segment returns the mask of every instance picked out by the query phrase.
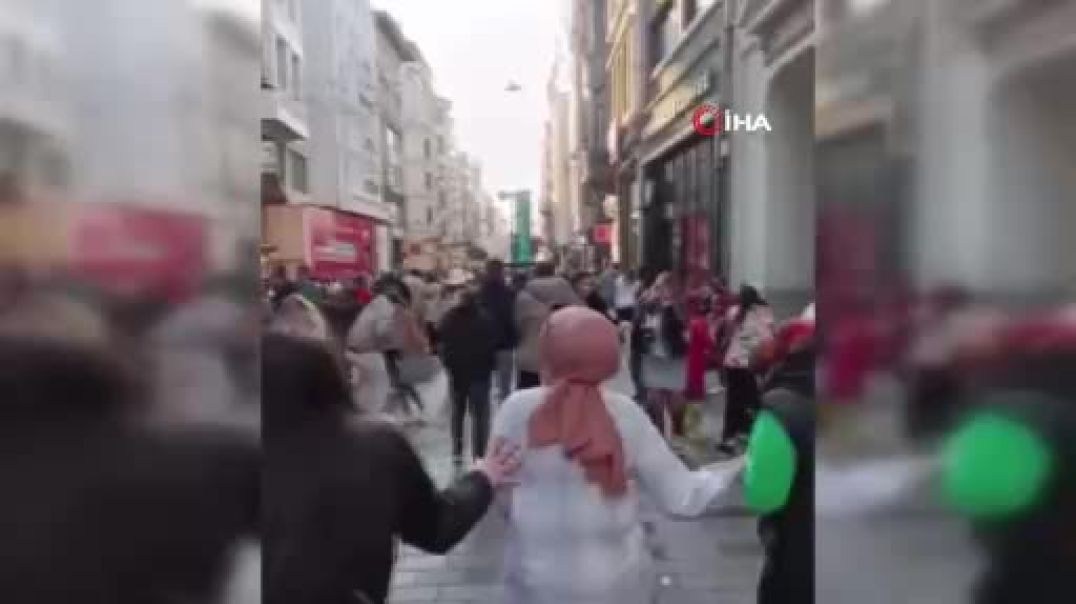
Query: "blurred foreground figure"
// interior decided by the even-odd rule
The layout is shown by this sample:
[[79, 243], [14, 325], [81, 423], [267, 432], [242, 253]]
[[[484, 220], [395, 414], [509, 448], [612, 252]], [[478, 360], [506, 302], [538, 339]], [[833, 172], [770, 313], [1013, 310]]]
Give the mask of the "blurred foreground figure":
[[11, 604], [212, 602], [218, 595], [231, 548], [254, 531], [257, 523], [258, 443], [229, 431], [204, 429], [181, 431], [152, 430], [133, 421], [149, 403], [125, 373], [123, 365], [107, 352], [102, 323], [93, 328], [92, 313], [52, 316], [52, 331], [33, 333], [26, 322], [1, 321], [0, 338], [0, 434], [0, 484], [4, 485], [0, 508], [0, 595]]
[[[976, 604], [1006, 604], [1012, 602], [1067, 602], [1071, 600], [1071, 577], [1076, 568], [1076, 444], [1076, 321], [1062, 313], [1049, 313], [1045, 316], [1013, 321], [993, 333], [993, 355], [983, 353], [980, 342], [958, 349], [957, 362], [964, 365], [965, 379], [974, 385], [965, 396], [976, 408], [961, 422], [943, 450], [943, 483], [949, 504], [968, 518], [986, 555], [986, 566], [973, 596]], [[975, 355], [973, 366], [966, 357]]]
[[392, 427], [357, 415], [346, 382], [325, 343], [273, 332], [262, 337], [264, 428], [267, 465], [264, 477], [266, 544], [264, 563], [265, 602], [276, 604], [353, 604], [359, 602], [383, 603], [387, 596], [397, 539], [432, 553], [445, 553], [459, 542], [484, 515], [498, 486], [519, 463], [513, 451], [495, 444], [489, 458], [443, 491], [438, 491], [408, 440]]

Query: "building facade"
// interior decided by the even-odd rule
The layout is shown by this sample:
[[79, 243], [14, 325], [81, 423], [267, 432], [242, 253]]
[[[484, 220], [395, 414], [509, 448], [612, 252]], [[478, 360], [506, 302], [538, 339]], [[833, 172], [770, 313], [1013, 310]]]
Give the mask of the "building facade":
[[[816, 155], [823, 248], [819, 253], [819, 287], [825, 291], [855, 291], [873, 300], [903, 281], [921, 291], [955, 283], [986, 299], [1018, 304], [1072, 299], [1076, 270], [1067, 233], [1076, 218], [1076, 206], [1068, 201], [1076, 159], [1076, 138], [1070, 109], [1076, 98], [1076, 38], [1076, 6], [1069, 2], [1017, 2], [969, 3], [949, 0], [935, 3], [876, 2], [868, 5], [842, 1], [819, 2]], [[839, 260], [837, 245], [857, 242], [864, 261], [853, 266]]]
[[611, 192], [613, 184], [609, 167], [606, 137], [610, 100], [608, 91], [606, 70], [607, 46], [606, 30], [607, 26], [607, 0], [574, 0], [571, 27], [572, 69], [572, 91], [571, 102], [572, 118], [571, 151], [573, 171], [574, 202], [578, 231], [574, 234], [585, 245], [583, 264], [592, 268], [609, 258], [611, 251], [609, 244], [595, 240], [596, 224], [607, 224], [610, 220], [604, 210], [604, 198]]
[[32, 10], [20, 11], [18, 3], [6, 3], [0, 9], [0, 40], [4, 48], [10, 49], [11, 57], [0, 68], [0, 81], [5, 83], [0, 95], [0, 198], [7, 202], [60, 195], [68, 189], [71, 177], [70, 138], [72, 134], [71, 109], [57, 92], [66, 88], [60, 76], [66, 52], [56, 23]]
[[429, 67], [423, 61], [415, 61], [404, 65], [401, 80], [403, 90], [404, 132], [404, 174], [407, 199], [404, 210], [405, 235], [410, 238], [425, 238], [438, 234], [436, 211], [443, 185], [439, 172], [438, 122], [441, 110], [440, 99], [433, 89]]
[[646, 31], [645, 58], [642, 75], [647, 79], [643, 122], [636, 147], [637, 161], [637, 180], [640, 184], [640, 267], [655, 272], [671, 269], [691, 278], [727, 274], [728, 254], [727, 195], [723, 194], [723, 179], [727, 177], [728, 147], [721, 137], [700, 135], [692, 125], [694, 109], [705, 103], [720, 104], [726, 100], [723, 84], [725, 32], [724, 3], [714, 0], [670, 0], [663, 2], [639, 2], [636, 18], [641, 20]]
[[640, 0], [612, 0], [607, 11], [606, 44], [609, 52], [605, 64], [610, 109], [606, 137], [613, 200], [606, 212], [614, 225], [616, 260], [629, 267], [638, 267], [641, 259], [639, 255], [640, 209], [641, 184], [636, 177], [639, 170], [638, 146], [645, 117], [644, 110], [649, 79], [646, 69], [646, 21], [643, 17], [647, 2]]
[[732, 89], [730, 108], [740, 114], [765, 115], [773, 130], [769, 132], [738, 131], [729, 133], [732, 158], [730, 233], [731, 257], [729, 279], [734, 283], [750, 283], [761, 289], [780, 314], [793, 312], [812, 299], [815, 279], [815, 182], [814, 178], [815, 4], [812, 0], [744, 0], [729, 3], [733, 43], [731, 57]]
[[309, 193], [308, 159], [305, 143], [309, 136], [306, 103], [303, 90], [304, 64], [302, 21], [302, 4], [297, 0], [262, 0], [262, 33], [261, 105], [262, 175], [263, 191], [272, 202], [307, 201]]
[[307, 143], [309, 163], [310, 202], [359, 217], [374, 223], [376, 267], [385, 270], [391, 267], [391, 230], [397, 219], [398, 209], [382, 199], [382, 185], [379, 118], [377, 108], [376, 43], [375, 24], [368, 0], [302, 0], [302, 20], [306, 66], [303, 80], [308, 109], [310, 137]]
[[571, 126], [570, 83], [568, 79], [568, 64], [564, 56], [558, 56], [551, 70], [546, 89], [549, 116], [546, 128], [544, 160], [546, 189], [541, 207], [549, 247], [558, 254], [575, 242], [579, 227], [577, 205], [579, 188], [574, 186], [571, 153]]

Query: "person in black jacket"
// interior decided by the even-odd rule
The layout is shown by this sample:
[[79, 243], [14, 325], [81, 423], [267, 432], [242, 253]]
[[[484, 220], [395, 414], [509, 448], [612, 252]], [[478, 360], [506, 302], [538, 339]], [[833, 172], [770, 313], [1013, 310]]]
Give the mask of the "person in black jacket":
[[494, 369], [501, 335], [495, 320], [479, 302], [478, 292], [468, 286], [462, 290], [457, 304], [446, 313], [439, 327], [442, 335], [440, 354], [449, 377], [452, 403], [452, 420], [451, 425], [454, 462], [459, 466], [463, 461], [463, 425], [468, 407], [472, 417], [472, 455], [478, 459], [483, 456], [490, 425], [490, 377]]
[[347, 384], [324, 344], [280, 334], [266, 334], [262, 341], [263, 438], [266, 464], [262, 476], [264, 544], [263, 567], [264, 601], [271, 604], [337, 604], [386, 601], [397, 539], [431, 553], [443, 554], [457, 544], [485, 514], [497, 487], [519, 465], [518, 452], [497, 442], [490, 457], [442, 491], [438, 491], [406, 437], [390, 426], [361, 417], [354, 407]]
[[[4, 490], [0, 502], [0, 599], [7, 604], [165, 604], [171, 602], [209, 602], [217, 598], [233, 546], [257, 534], [260, 460], [256, 433], [232, 428], [190, 427], [179, 431], [153, 428], [134, 420], [148, 411], [149, 396], [108, 342], [68, 342], [36, 335], [0, 335], [0, 389], [4, 394], [0, 410], [0, 482]], [[76, 320], [67, 329], [80, 331]]]
[[791, 440], [796, 454], [795, 471], [788, 499], [784, 507], [759, 518], [759, 534], [766, 553], [758, 591], [758, 604], [813, 604], [814, 600], [814, 422], [816, 341], [812, 338], [795, 344], [769, 375], [763, 385], [762, 410], [771, 413], [783, 427]]
[[498, 390], [497, 396], [499, 401], [503, 401], [511, 392], [513, 372], [514, 351], [519, 339], [516, 329], [514, 311], [516, 292], [507, 285], [503, 261], [494, 259], [487, 262], [485, 276], [481, 287], [480, 300], [493, 322], [496, 332], [496, 382]]

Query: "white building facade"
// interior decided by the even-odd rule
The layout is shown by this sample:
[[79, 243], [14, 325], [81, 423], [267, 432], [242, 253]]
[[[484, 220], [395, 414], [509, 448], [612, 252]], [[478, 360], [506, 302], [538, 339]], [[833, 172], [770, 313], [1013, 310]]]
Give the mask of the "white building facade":
[[306, 66], [303, 82], [309, 115], [310, 138], [308, 142], [310, 202], [368, 218], [376, 223], [377, 262], [381, 271], [391, 268], [391, 229], [396, 220], [397, 208], [383, 201], [379, 120], [377, 111], [376, 44], [373, 17], [368, 0], [302, 0], [302, 20]]
[[309, 194], [308, 161], [305, 142], [309, 136], [303, 78], [305, 61], [303, 49], [302, 18], [302, 5], [300, 0], [262, 0], [262, 49], [261, 104], [263, 157], [262, 162], [263, 181], [266, 187], [280, 187], [275, 193], [281, 195], [287, 200], [306, 201]]
[[732, 158], [729, 207], [730, 283], [749, 283], [759, 288], [780, 313], [795, 312], [813, 297], [815, 278], [815, 221], [816, 217], [814, 165], [815, 0], [740, 0], [728, 3], [727, 17], [732, 28], [730, 109], [737, 114], [765, 115], [773, 131], [735, 131], [727, 134]]

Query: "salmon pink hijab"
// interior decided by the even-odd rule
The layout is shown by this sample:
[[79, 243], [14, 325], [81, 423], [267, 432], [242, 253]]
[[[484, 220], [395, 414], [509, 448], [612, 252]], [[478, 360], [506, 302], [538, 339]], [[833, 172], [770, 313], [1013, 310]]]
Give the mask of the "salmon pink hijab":
[[615, 497], [625, 493], [627, 482], [622, 441], [613, 420], [607, 410], [599, 388], [603, 382], [615, 375], [619, 367], [619, 341], [617, 329], [606, 317], [585, 307], [568, 307], [552, 314], [543, 327], [538, 344], [543, 378], [549, 389], [548, 396], [532, 415], [529, 425], [530, 446], [538, 447], [560, 444], [568, 457], [583, 466], [587, 482], [598, 485], [606, 496]]

